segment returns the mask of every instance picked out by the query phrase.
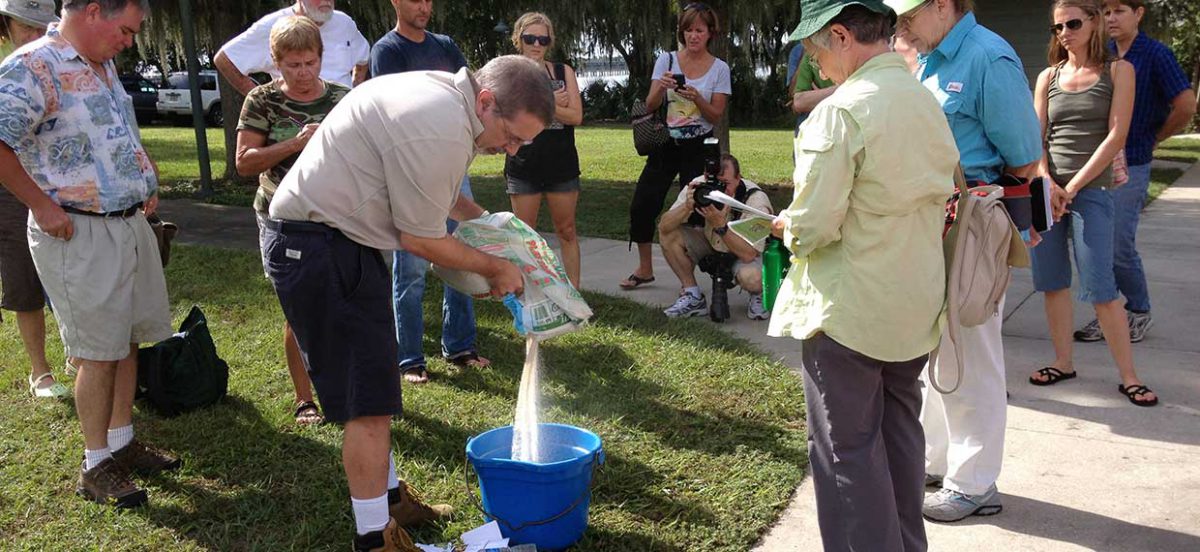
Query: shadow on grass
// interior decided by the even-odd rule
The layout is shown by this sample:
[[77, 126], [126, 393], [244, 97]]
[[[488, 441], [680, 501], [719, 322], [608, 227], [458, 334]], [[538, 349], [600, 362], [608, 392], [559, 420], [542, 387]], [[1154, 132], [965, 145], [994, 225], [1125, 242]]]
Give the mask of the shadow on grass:
[[154, 417], [138, 417], [139, 433], [153, 435], [153, 443], [178, 453], [184, 460], [184, 468], [177, 474], [161, 474], [151, 479], [151, 507], [134, 510], [155, 525], [167, 528], [209, 550], [243, 550], [268, 548], [311, 549], [328, 540], [329, 531], [349, 537], [345, 482], [341, 472], [341, 449], [267, 422], [253, 404], [236, 396], [227, 396], [219, 405], [168, 420]]

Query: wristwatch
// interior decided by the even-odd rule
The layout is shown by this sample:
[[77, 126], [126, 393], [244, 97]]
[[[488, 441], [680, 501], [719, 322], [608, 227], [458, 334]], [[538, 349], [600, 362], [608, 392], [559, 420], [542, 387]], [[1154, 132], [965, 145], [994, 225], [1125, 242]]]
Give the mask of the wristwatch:
[[725, 236], [729, 229], [727, 224], [717, 228], [713, 229], [714, 234], [721, 237]]

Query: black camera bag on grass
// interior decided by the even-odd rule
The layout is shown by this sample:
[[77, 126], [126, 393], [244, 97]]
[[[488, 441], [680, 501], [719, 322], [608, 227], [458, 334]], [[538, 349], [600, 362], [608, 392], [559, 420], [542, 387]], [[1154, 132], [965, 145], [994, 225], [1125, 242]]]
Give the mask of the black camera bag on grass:
[[194, 306], [182, 323], [177, 334], [152, 346], [141, 348], [138, 353], [138, 397], [146, 399], [155, 410], [164, 416], [171, 417], [214, 404], [227, 394], [228, 366], [218, 355], [204, 315], [198, 306]]

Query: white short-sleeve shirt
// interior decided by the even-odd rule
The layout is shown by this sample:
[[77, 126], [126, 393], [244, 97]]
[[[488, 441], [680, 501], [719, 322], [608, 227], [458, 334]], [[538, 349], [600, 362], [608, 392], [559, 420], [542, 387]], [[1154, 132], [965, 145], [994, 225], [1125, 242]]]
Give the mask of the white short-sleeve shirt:
[[[705, 135], [712, 131], [714, 124], [704, 119], [698, 107], [695, 103], [680, 96], [673, 90], [667, 90], [668, 103], [666, 121], [670, 135], [677, 139], [690, 139]], [[696, 89], [706, 101], [711, 101], [714, 93], [731, 95], [731, 78], [729, 66], [723, 60], [716, 58], [706, 73], [697, 79], [686, 78], [687, 85]], [[682, 74], [675, 52], [666, 52], [657, 57], [652, 77], [657, 78], [669, 71], [677, 74]]]
[[[323, 46], [322, 67], [320, 77], [325, 80], [339, 83], [349, 87], [353, 85], [352, 78], [354, 66], [368, 64], [371, 45], [359, 31], [353, 19], [343, 12], [334, 10], [332, 18], [320, 27]], [[251, 27], [228, 42], [220, 49], [240, 72], [247, 75], [257, 72], [267, 72], [277, 79], [280, 75], [271, 57], [269, 43], [271, 28], [279, 19], [296, 14], [293, 7], [289, 6], [266, 15], [254, 23]]]

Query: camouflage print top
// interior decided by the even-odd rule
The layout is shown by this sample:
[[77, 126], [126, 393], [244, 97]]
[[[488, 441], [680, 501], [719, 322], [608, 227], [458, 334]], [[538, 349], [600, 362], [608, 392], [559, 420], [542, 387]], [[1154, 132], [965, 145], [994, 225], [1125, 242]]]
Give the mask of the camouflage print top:
[[[255, 131], [267, 135], [266, 147], [295, 137], [306, 124], [320, 123], [329, 114], [337, 103], [351, 90], [340, 84], [324, 81], [325, 93], [314, 101], [301, 102], [288, 98], [280, 88], [282, 81], [276, 80], [255, 88], [248, 94], [244, 102], [237, 129]], [[297, 152], [260, 175], [258, 188], [254, 202], [255, 211], [266, 213], [277, 187], [299, 156]]]

